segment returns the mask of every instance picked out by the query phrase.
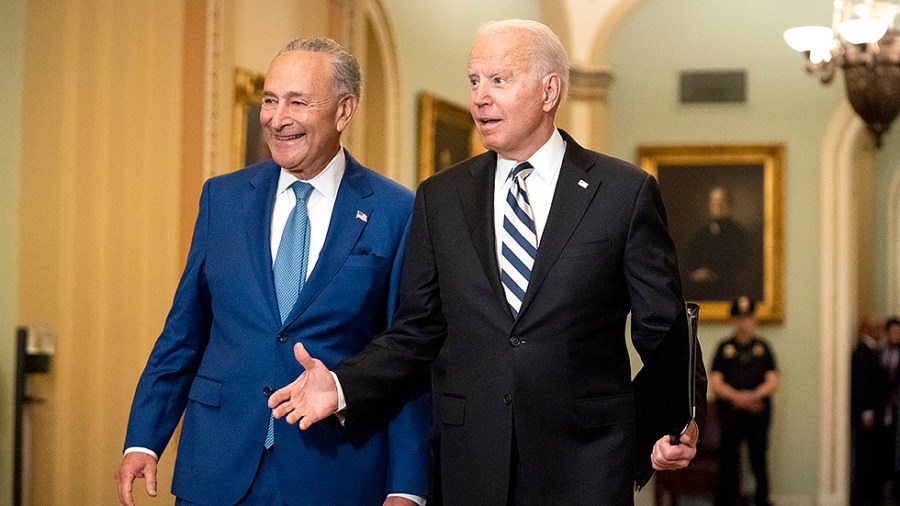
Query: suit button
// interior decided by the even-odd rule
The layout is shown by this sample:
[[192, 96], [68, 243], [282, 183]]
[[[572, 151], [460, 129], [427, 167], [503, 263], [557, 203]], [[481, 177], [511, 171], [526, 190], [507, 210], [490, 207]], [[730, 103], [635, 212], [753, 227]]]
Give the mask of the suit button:
[[270, 386], [266, 386], [263, 388], [263, 392], [264, 396], [269, 397], [274, 391], [272, 387]]
[[281, 343], [285, 343], [288, 339], [288, 337], [287, 332], [281, 331], [277, 336], [277, 340]]
[[520, 346], [519, 345], [523, 342], [517, 337], [512, 337], [511, 339], [510, 337], [509, 343], [514, 347]]
[[512, 401], [512, 396], [509, 394], [507, 394], [503, 396], [503, 400], [504, 404], [508, 406], [511, 405]]

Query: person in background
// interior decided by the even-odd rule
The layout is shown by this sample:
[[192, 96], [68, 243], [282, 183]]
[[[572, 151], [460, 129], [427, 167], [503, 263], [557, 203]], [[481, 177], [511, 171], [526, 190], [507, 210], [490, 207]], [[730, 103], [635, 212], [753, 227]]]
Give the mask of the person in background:
[[[760, 285], [761, 273], [757, 248], [748, 229], [734, 218], [734, 197], [724, 186], [715, 186], [709, 190], [707, 204], [708, 218], [702, 227], [694, 232], [688, 245], [685, 261], [686, 272], [685, 289], [686, 296], [695, 300], [730, 300], [741, 294], [743, 290]], [[761, 297], [761, 293], [752, 292], [743, 294], [753, 297]]]
[[851, 372], [851, 505], [856, 506], [880, 505], [882, 501], [882, 485], [884, 481], [883, 469], [878, 464], [881, 447], [882, 424], [890, 397], [887, 374], [880, 361], [880, 344], [882, 325], [880, 320], [873, 314], [862, 316], [857, 344], [852, 353]]
[[[698, 353], [695, 385], [690, 383], [688, 326], [674, 246], [667, 229], [665, 212], [655, 179], [631, 164], [585, 149], [553, 122], [568, 85], [568, 60], [559, 38], [546, 26], [535, 21], [507, 20], [484, 25], [469, 54], [470, 111], [487, 152], [446, 169], [419, 185], [402, 279], [401, 300], [393, 325], [362, 352], [331, 370], [297, 345], [304, 374], [269, 398], [274, 413], [310, 431], [340, 410], [349, 425], [370, 420], [372, 407], [406, 394], [406, 382], [425, 373], [443, 349], [446, 370], [433, 386], [440, 426], [440, 467], [443, 505], [632, 505], [634, 484], [643, 485], [655, 469], [685, 468], [696, 454], [698, 424], [690, 418], [689, 388], [696, 388], [700, 421], [705, 408], [706, 376]], [[631, 313], [630, 335], [644, 365], [633, 384], [626, 341], [626, 319]]]
[[885, 475], [890, 483], [890, 494], [894, 503], [900, 504], [900, 470], [895, 469], [896, 463], [900, 458], [900, 452], [896, 451], [900, 441], [898, 437], [900, 409], [900, 318], [894, 316], [888, 318], [884, 325], [884, 331], [886, 338], [885, 348], [882, 354], [882, 366], [885, 370], [890, 394], [890, 404], [885, 413], [885, 433], [886, 448], [884, 464]]
[[210, 180], [204, 186], [188, 260], [168, 318], [137, 385], [125, 442], [126, 451], [115, 474], [121, 503], [133, 505], [133, 479], [144, 478], [149, 495], [156, 495], [156, 464], [183, 414], [183, 422], [172, 487], [178, 505], [423, 505], [429, 489], [431, 407], [427, 381], [412, 379], [417, 395], [369, 408], [379, 414], [351, 427], [324, 423], [305, 433], [273, 417], [266, 398], [278, 387], [301, 374], [292, 347], [301, 342], [331, 366], [360, 350], [392, 320], [413, 198], [412, 192], [362, 166], [341, 146], [341, 135], [350, 122], [360, 98], [361, 76], [358, 61], [332, 39], [302, 38], [290, 42], [272, 61], [265, 77], [260, 122], [273, 158]]
[[710, 387], [716, 399], [721, 429], [721, 461], [715, 502], [716, 506], [733, 506], [741, 495], [739, 488], [740, 450], [742, 442], [746, 441], [752, 470], [756, 483], [754, 504], [758, 506], [770, 506], [767, 463], [768, 435], [772, 410], [772, 396], [780, 383], [774, 355], [768, 343], [756, 334], [755, 302], [747, 296], [740, 296], [732, 302], [730, 313], [734, 333], [719, 344], [715, 354], [709, 379]]

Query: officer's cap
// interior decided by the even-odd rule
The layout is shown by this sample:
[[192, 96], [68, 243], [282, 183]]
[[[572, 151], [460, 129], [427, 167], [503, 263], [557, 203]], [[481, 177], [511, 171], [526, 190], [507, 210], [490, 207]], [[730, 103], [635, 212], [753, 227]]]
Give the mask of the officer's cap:
[[733, 317], [742, 317], [753, 316], [755, 311], [755, 302], [749, 297], [742, 295], [735, 299], [732, 303], [730, 311], [730, 315]]

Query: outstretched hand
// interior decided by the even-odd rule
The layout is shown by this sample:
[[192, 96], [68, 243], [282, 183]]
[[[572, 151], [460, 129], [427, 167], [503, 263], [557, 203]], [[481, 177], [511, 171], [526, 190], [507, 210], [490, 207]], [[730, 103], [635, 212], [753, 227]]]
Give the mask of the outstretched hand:
[[269, 397], [268, 406], [272, 411], [274, 418], [279, 419], [286, 416], [286, 422], [290, 424], [299, 423], [300, 430], [306, 430], [315, 423], [335, 413], [338, 407], [338, 397], [336, 385], [331, 373], [321, 361], [310, 356], [302, 344], [298, 343], [294, 345], [294, 353], [297, 360], [305, 370], [297, 379], [275, 392]]
[[696, 455], [697, 450], [696, 446], [699, 438], [699, 429], [695, 421], [692, 419], [682, 432], [679, 438], [679, 444], [672, 445], [670, 441], [671, 437], [667, 435], [656, 441], [652, 450], [651, 459], [652, 465], [655, 470], [673, 470], [687, 467]]

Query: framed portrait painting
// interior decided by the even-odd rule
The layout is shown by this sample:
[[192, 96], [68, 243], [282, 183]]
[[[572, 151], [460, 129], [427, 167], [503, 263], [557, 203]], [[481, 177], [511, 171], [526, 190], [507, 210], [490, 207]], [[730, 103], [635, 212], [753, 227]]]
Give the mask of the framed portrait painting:
[[241, 168], [271, 157], [259, 120], [264, 82], [264, 75], [240, 68], [236, 68], [234, 72], [234, 104], [232, 126], [232, 161], [234, 168]]
[[640, 167], [657, 178], [667, 212], [670, 233], [675, 243], [685, 299], [700, 304], [701, 320], [727, 320], [730, 316], [730, 302], [743, 294], [757, 301], [756, 317], [761, 321], [777, 322], [783, 319], [782, 285], [783, 272], [782, 186], [784, 146], [779, 144], [766, 145], [656, 146], [639, 147], [638, 155]]
[[418, 181], [422, 181], [439, 171], [483, 151], [469, 111], [465, 108], [425, 92], [421, 92], [418, 98], [419, 129], [418, 140]]

